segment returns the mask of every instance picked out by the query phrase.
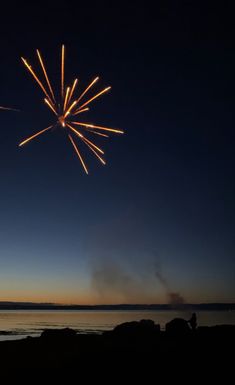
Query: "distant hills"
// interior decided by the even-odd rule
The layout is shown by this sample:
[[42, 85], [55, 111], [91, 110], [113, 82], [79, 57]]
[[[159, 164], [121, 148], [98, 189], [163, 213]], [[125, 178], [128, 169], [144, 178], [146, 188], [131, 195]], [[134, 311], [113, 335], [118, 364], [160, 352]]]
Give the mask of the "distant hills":
[[116, 305], [112, 304], [104, 305], [78, 305], [74, 304], [68, 305], [49, 303], [20, 302], [14, 302], [0, 301], [0, 310], [108, 310], [115, 310], [132, 311], [137, 310], [142, 311], [146, 310], [150, 311], [159, 310], [177, 310], [194, 311], [203, 310], [220, 311], [224, 311], [235, 310], [235, 303], [211, 303], [189, 304], [180, 304], [176, 305], [166, 304], [120, 304]]

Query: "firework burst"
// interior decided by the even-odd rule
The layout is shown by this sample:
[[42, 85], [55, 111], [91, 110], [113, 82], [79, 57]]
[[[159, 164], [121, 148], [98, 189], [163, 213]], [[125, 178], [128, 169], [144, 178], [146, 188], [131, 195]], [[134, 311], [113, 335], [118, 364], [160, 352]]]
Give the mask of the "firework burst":
[[21, 58], [28, 71], [29, 71], [41, 89], [44, 94], [44, 102], [53, 113], [56, 119], [55, 122], [46, 128], [36, 133], [22, 141], [18, 146], [22, 146], [55, 127], [59, 127], [65, 129], [69, 140], [83, 167], [84, 171], [88, 174], [88, 170], [86, 165], [75, 141], [75, 138], [83, 142], [98, 159], [101, 163], [105, 165], [105, 160], [103, 159], [104, 151], [93, 142], [86, 135], [92, 134], [103, 137], [108, 137], [110, 132], [111, 133], [123, 134], [123, 131], [106, 127], [95, 125], [77, 120], [79, 115], [84, 113], [89, 110], [88, 105], [111, 89], [109, 87], [105, 88], [86, 100], [85, 97], [91, 88], [96, 84], [100, 77], [97, 77], [87, 86], [85, 90], [76, 97], [76, 95], [78, 80], [76, 78], [70, 86], [65, 86], [65, 46], [62, 44], [61, 55], [61, 73], [60, 96], [58, 101], [56, 97], [47, 73], [41, 53], [37, 50], [37, 55], [44, 78], [42, 82], [36, 73], [24, 58]]

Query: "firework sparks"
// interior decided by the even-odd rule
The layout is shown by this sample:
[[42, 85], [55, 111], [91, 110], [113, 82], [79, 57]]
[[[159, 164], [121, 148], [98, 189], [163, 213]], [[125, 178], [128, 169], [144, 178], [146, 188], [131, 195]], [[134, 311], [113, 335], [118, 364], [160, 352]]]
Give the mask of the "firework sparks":
[[[105, 127], [84, 122], [76, 121], [77, 115], [81, 114], [89, 110], [88, 105], [96, 99], [110, 90], [111, 87], [107, 87], [86, 100], [83, 99], [90, 90], [96, 84], [100, 77], [97, 77], [91, 81], [84, 91], [82, 91], [78, 97], [75, 97], [78, 81], [78, 79], [75, 79], [70, 86], [67, 86], [65, 80], [65, 46], [62, 44], [61, 55], [61, 65], [60, 96], [57, 100], [44, 63], [41, 53], [37, 50], [37, 55], [44, 79], [42, 81], [36, 73], [24, 58], [21, 58], [24, 64], [43, 92], [45, 103], [54, 114], [56, 118], [56, 122], [48, 127], [36, 133], [22, 141], [19, 145], [21, 147], [45, 132], [50, 130], [54, 127], [59, 127], [67, 130], [67, 134], [72, 146], [80, 161], [85, 172], [88, 174], [88, 170], [86, 165], [76, 143], [75, 142], [73, 136], [79, 139], [99, 160], [102, 164], [106, 164], [103, 158], [97, 153], [104, 154], [103, 150], [101, 149], [84, 135], [84, 133], [97, 135], [101, 137], [109, 137], [108, 133], [112, 133], [123, 134], [123, 131], [107, 127]], [[0, 107], [0, 109], [7, 109], [9, 108]]]
[[20, 110], [13, 108], [8, 107], [0, 106], [0, 110], [4, 110], [11, 111], [19, 112]]

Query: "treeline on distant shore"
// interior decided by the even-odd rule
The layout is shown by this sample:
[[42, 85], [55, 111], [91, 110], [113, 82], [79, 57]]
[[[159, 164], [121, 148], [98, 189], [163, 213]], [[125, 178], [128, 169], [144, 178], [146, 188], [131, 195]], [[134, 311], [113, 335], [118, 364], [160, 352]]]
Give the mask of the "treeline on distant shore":
[[226, 311], [235, 310], [235, 303], [212, 303], [190, 304], [125, 304], [121, 304], [95, 305], [67, 305], [48, 303], [19, 302], [10, 302], [0, 301], [0, 310], [101, 310], [117, 310], [121, 311], [130, 310], [128, 311], [135, 310], [143, 311], [146, 310], [150, 311], [159, 310], [180, 310], [184, 311], [193, 310], [201, 310]]

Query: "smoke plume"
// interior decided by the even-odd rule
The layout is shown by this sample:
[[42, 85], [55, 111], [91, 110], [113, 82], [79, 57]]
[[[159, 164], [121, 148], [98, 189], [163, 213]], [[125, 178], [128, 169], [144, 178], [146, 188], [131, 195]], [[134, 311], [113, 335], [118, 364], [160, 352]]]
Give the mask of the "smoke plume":
[[146, 277], [142, 276], [127, 268], [119, 260], [119, 262], [111, 260], [99, 259], [93, 268], [91, 278], [91, 288], [96, 294], [98, 300], [107, 303], [151, 303], [155, 302], [154, 292], [153, 294], [146, 283]]
[[181, 305], [185, 303], [185, 299], [184, 298], [180, 293], [171, 291], [170, 286], [167, 280], [163, 274], [161, 269], [159, 265], [156, 264], [156, 269], [155, 274], [157, 278], [165, 290], [167, 295], [168, 303], [175, 306], [177, 305]]

